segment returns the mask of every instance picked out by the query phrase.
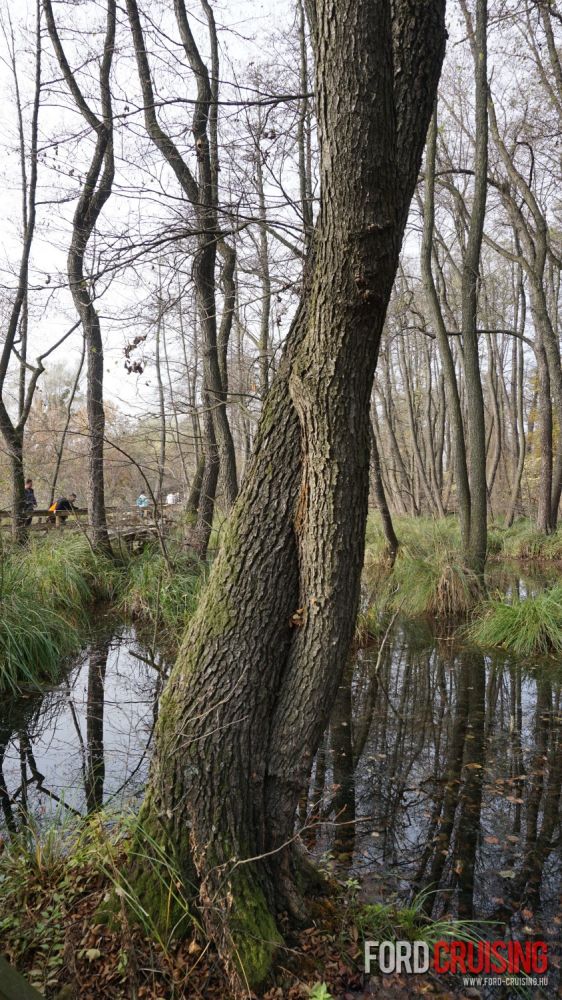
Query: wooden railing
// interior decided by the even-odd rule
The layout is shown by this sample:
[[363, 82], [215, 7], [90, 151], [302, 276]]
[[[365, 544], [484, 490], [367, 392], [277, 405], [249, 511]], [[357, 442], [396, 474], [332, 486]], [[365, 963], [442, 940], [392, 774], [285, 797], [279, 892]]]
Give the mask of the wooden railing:
[[[47, 509], [42, 509], [36, 508], [32, 511], [25, 511], [25, 517], [32, 520], [31, 528], [41, 530], [46, 530], [51, 527], [59, 526], [63, 523], [64, 515], [59, 517], [57, 525], [57, 516], [53, 517], [53, 514]], [[0, 529], [11, 528], [12, 520], [12, 512], [8, 509], [0, 510]], [[88, 513], [87, 509], [78, 508], [73, 511], [67, 512], [68, 517], [82, 522], [87, 517]]]
[[[119, 507], [113, 506], [106, 508], [108, 526], [117, 530], [135, 527], [144, 522], [147, 526], [154, 523], [157, 519], [159, 523], [171, 522], [177, 519], [180, 509], [179, 505], [151, 505], [146, 508], [139, 508], [135, 505], [128, 507]], [[30, 531], [48, 531], [55, 528], [70, 527], [88, 528], [88, 511], [83, 507], [53, 515], [48, 509], [36, 508], [26, 513], [26, 518], [31, 519]], [[11, 530], [12, 524], [12, 514], [10, 509], [0, 509], [0, 530]]]

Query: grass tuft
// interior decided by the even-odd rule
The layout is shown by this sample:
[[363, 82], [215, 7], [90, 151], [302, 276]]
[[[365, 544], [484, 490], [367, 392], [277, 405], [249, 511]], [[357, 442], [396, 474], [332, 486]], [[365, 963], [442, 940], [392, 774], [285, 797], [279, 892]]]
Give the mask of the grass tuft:
[[0, 578], [0, 690], [14, 691], [23, 686], [42, 686], [56, 682], [61, 674], [65, 658], [77, 652], [87, 637], [89, 611], [96, 600], [108, 599], [118, 591], [121, 578], [120, 570], [109, 558], [95, 554], [83, 536], [66, 537], [55, 540], [49, 538], [35, 541], [24, 549], [10, 550], [1, 563]]
[[472, 941], [481, 940], [478, 928], [484, 926], [482, 922], [445, 917], [439, 920], [431, 919], [426, 912], [427, 898], [432, 895], [433, 890], [425, 889], [416, 894], [409, 906], [400, 905], [392, 903], [377, 903], [364, 905], [358, 910], [357, 923], [365, 939], [392, 941], [398, 940], [423, 941], [430, 945], [447, 938], [455, 940]]
[[182, 549], [169, 547], [170, 565], [166, 563], [159, 549], [148, 545], [142, 553], [131, 558], [127, 566], [127, 582], [120, 603], [121, 610], [157, 628], [165, 626], [170, 644], [176, 646], [182, 638], [186, 625], [196, 608], [205, 579], [203, 568], [191, 554]]
[[397, 611], [408, 617], [429, 616], [440, 619], [461, 617], [469, 613], [482, 596], [480, 583], [476, 575], [465, 567], [461, 558], [458, 525], [455, 518], [432, 519], [426, 518], [399, 518], [395, 527], [402, 542], [393, 567], [389, 567], [384, 538], [377, 519], [370, 517], [368, 521], [364, 575], [364, 582], [368, 588], [380, 593], [382, 586], [387, 610]]
[[489, 601], [479, 607], [478, 614], [466, 631], [466, 635], [472, 642], [485, 647], [499, 647], [519, 656], [533, 656], [549, 654], [558, 654], [562, 652], [562, 585], [557, 585], [538, 594], [521, 599], [517, 597], [509, 603], [499, 600]]

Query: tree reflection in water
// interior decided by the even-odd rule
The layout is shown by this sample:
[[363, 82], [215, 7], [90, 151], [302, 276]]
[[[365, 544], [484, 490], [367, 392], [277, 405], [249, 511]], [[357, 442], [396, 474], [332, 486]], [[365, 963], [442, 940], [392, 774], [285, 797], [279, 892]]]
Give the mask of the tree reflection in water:
[[152, 658], [129, 628], [120, 628], [117, 632], [101, 636], [71, 668], [59, 687], [44, 694], [30, 693], [18, 698], [6, 698], [0, 710], [0, 823], [13, 833], [26, 822], [61, 821], [68, 814], [84, 815], [104, 806], [115, 808], [142, 792], [146, 776], [150, 743], [157, 712], [157, 699], [162, 685], [163, 665], [158, 662], [151, 667]]
[[396, 890], [405, 897], [428, 887], [427, 908], [434, 917], [451, 911], [464, 918], [505, 919], [516, 911], [525, 923], [540, 910], [557, 920], [561, 882], [560, 807], [562, 774], [561, 717], [562, 666], [552, 661], [518, 663], [504, 655], [486, 655], [445, 638], [434, 638], [427, 625], [398, 624], [382, 652], [362, 651], [342, 682], [322, 748], [312, 772], [308, 822], [314, 829], [311, 845], [346, 857], [353, 851], [352, 871], [363, 878], [366, 891], [377, 898]]
[[[446, 637], [436, 639], [426, 625], [395, 624], [382, 648], [361, 651], [345, 673], [311, 776], [308, 806], [303, 802], [299, 818], [314, 851], [331, 850], [362, 882], [367, 897], [384, 898], [394, 891], [405, 898], [430, 887], [425, 904], [433, 917], [448, 913], [509, 923], [514, 932], [545, 933], [559, 920], [562, 757], [561, 695], [562, 667], [554, 662], [520, 663], [501, 655], [485, 656]], [[142, 792], [165, 665], [156, 663], [127, 628], [100, 639], [72, 669], [60, 687], [46, 694], [5, 701], [0, 714], [0, 823], [11, 832], [30, 817], [37, 822], [70, 812], [82, 815], [105, 806], [118, 808]]]

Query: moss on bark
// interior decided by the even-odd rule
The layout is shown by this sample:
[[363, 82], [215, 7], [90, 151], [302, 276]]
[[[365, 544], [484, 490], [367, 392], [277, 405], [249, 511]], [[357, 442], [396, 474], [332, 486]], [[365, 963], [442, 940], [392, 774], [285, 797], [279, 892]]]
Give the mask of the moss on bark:
[[248, 872], [239, 871], [231, 880], [229, 889], [230, 909], [228, 923], [234, 967], [242, 983], [253, 989], [261, 985], [269, 974], [276, 951], [283, 942], [262, 890]]

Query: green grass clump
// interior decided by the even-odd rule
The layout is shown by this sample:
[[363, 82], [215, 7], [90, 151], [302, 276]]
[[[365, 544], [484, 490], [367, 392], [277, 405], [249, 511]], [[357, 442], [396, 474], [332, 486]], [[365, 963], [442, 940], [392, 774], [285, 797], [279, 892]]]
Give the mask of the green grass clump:
[[[458, 521], [453, 515], [438, 519], [428, 517], [416, 517], [399, 515], [392, 517], [395, 531], [400, 543], [404, 548], [428, 551], [434, 548], [452, 550], [460, 548]], [[379, 515], [372, 512], [367, 519], [365, 547], [367, 565], [388, 561], [387, 545]]]
[[542, 556], [545, 543], [548, 536], [538, 530], [535, 525], [528, 521], [516, 522], [511, 528], [503, 530], [503, 542], [501, 553], [508, 558], [534, 559]]
[[[527, 518], [521, 518], [508, 528], [499, 523], [488, 526], [488, 555], [509, 559], [536, 560], [562, 560], [562, 528], [548, 535], [538, 530], [535, 524]], [[433, 547], [444, 549], [460, 554], [460, 535], [457, 516], [449, 516], [439, 519], [425, 517], [393, 516], [393, 523], [401, 545], [408, 549], [428, 551]], [[366, 570], [388, 558], [382, 525], [378, 514], [371, 513], [368, 519], [366, 533]]]
[[62, 659], [78, 651], [80, 644], [80, 633], [77, 627], [52, 608], [39, 606], [37, 598], [26, 579], [21, 577], [12, 566], [4, 567], [0, 597], [0, 690], [16, 691], [23, 686], [40, 686], [55, 682], [60, 675]]
[[75, 616], [87, 611], [96, 600], [110, 600], [118, 591], [121, 585], [121, 573], [118, 565], [107, 556], [96, 552], [91, 547], [87, 538], [81, 535], [70, 535], [61, 540], [45, 539], [29, 546], [24, 552], [21, 562], [23, 571], [35, 590], [40, 606], [51, 606], [62, 612]]
[[542, 559], [558, 560], [562, 560], [562, 531], [559, 529], [549, 535], [543, 536], [543, 544], [541, 553]]
[[387, 582], [387, 607], [406, 616], [414, 617], [427, 615], [440, 619], [460, 617], [467, 614], [481, 597], [481, 588], [477, 576], [465, 566], [460, 553], [457, 519], [447, 518], [436, 520], [427, 519], [405, 519], [401, 531], [401, 546]]
[[408, 617], [430, 616], [440, 619], [455, 618], [468, 614], [482, 597], [480, 584], [475, 574], [466, 568], [461, 557], [458, 522], [454, 516], [439, 519], [399, 517], [394, 519], [396, 532], [400, 540], [400, 546], [394, 565], [390, 566], [383, 532], [377, 515], [370, 515], [367, 522], [366, 548], [363, 578], [368, 588], [380, 594], [377, 614], [384, 605], [387, 611], [397, 611]]
[[497, 600], [488, 602], [480, 607], [478, 615], [466, 631], [470, 640], [484, 647], [500, 647], [518, 656], [535, 656], [562, 652], [562, 586], [558, 585], [539, 594], [522, 599], [516, 598], [509, 603]]
[[497, 556], [501, 554], [503, 549], [506, 530], [496, 525], [492, 527], [489, 527], [487, 541], [487, 553], [488, 557], [493, 556]]
[[43, 686], [57, 681], [61, 674], [65, 658], [77, 652], [87, 637], [89, 611], [96, 600], [107, 599], [117, 591], [121, 577], [119, 568], [107, 557], [93, 552], [86, 538], [78, 535], [54, 540], [49, 538], [35, 541], [25, 548], [9, 551], [1, 563], [0, 578], [0, 690], [15, 690], [22, 686]]
[[168, 548], [169, 563], [165, 560], [159, 549], [148, 545], [140, 555], [132, 557], [127, 565], [127, 582], [121, 601], [121, 609], [155, 627], [165, 626], [171, 644], [177, 644], [182, 636], [188, 621], [194, 613], [205, 578], [201, 565], [186, 550]]
[[413, 617], [427, 615], [440, 619], [456, 618], [468, 614], [481, 596], [481, 588], [477, 577], [461, 563], [457, 553], [449, 552], [422, 553], [404, 550], [398, 557], [391, 578], [392, 593], [389, 599], [390, 607], [404, 615]]
[[448, 916], [440, 920], [431, 919], [426, 912], [427, 899], [431, 894], [429, 890], [423, 890], [416, 895], [409, 906], [405, 906], [392, 903], [378, 903], [362, 905], [357, 913], [356, 922], [364, 939], [389, 941], [402, 940], [414, 941], [418, 940], [423, 941], [430, 945], [447, 938], [455, 940], [476, 941], [481, 939], [476, 928], [483, 925], [474, 921], [455, 919]]
[[536, 560], [550, 560], [554, 561], [562, 559], [562, 531], [558, 530], [548, 535], [538, 529], [534, 523], [528, 519], [518, 519], [509, 529], [498, 524], [489, 530], [488, 539], [488, 551], [490, 555], [501, 556], [507, 559]]

